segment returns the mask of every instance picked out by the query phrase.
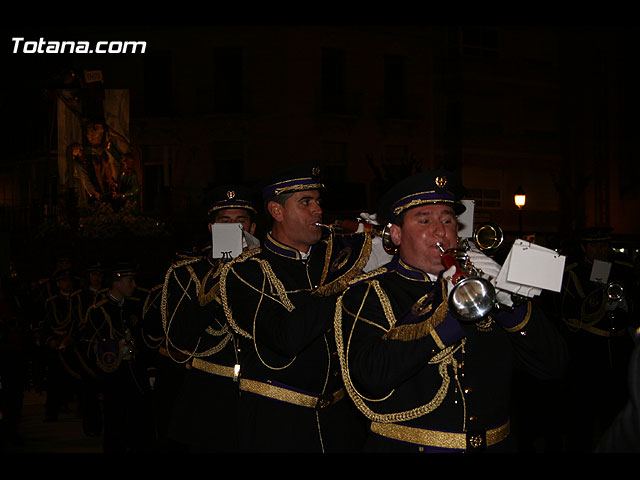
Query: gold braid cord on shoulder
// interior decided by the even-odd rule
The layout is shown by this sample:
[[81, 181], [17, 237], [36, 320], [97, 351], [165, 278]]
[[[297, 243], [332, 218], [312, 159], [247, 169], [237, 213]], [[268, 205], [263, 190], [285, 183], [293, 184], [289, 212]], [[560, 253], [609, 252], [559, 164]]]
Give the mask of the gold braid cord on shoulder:
[[215, 282], [214, 284], [208, 292], [204, 292], [204, 287], [207, 283], [208, 279], [211, 277], [215, 278], [218, 277], [224, 265], [224, 262], [220, 261], [207, 272], [204, 277], [202, 281], [202, 287], [199, 291], [199, 295], [198, 297], [200, 305], [204, 306], [208, 304], [212, 301], [219, 301], [219, 282]]
[[[247, 338], [253, 338], [253, 335], [240, 327], [235, 320], [233, 314], [227, 293], [227, 277], [231, 273], [241, 282], [251, 289], [260, 294], [260, 303], [265, 296], [279, 303], [289, 312], [293, 311], [295, 307], [289, 299], [285, 288], [281, 281], [277, 278], [270, 265], [267, 261], [257, 258], [251, 258], [255, 255], [260, 252], [260, 249], [256, 249], [245, 252], [231, 261], [225, 264], [220, 274], [220, 289], [219, 293], [226, 319], [230, 326], [239, 334]], [[259, 288], [253, 285], [244, 279], [235, 271], [234, 265], [246, 261], [255, 261], [260, 267], [263, 274], [262, 280], [262, 284]], [[266, 280], [268, 280], [270, 292], [266, 294]], [[255, 311], [256, 316], [259, 308], [258, 304]]]
[[[152, 294], [155, 294], [157, 290], [161, 290], [162, 289], [162, 285], [161, 284], [153, 287], [150, 291], [148, 295], [147, 295], [143, 304], [142, 312], [142, 316], [144, 319], [146, 315], [153, 304], [157, 298], [157, 296], [154, 296], [152, 301], [150, 301]], [[163, 293], [161, 292], [158, 294], [160, 295]]]
[[[359, 319], [360, 313], [371, 289], [371, 284], [375, 281], [370, 281], [357, 314], [350, 332], [344, 332], [342, 323], [343, 301], [344, 293], [337, 299], [334, 321], [335, 338], [345, 387], [358, 409], [370, 420], [382, 423], [391, 423], [405, 421], [420, 417], [433, 411], [440, 406], [446, 396], [451, 381], [448, 368], [455, 372], [459, 366], [454, 356], [455, 352], [465, 344], [464, 339], [460, 344], [447, 347], [441, 351], [428, 361], [429, 364], [437, 365], [442, 382], [433, 398], [428, 402], [415, 408], [403, 411], [390, 413], [376, 413], [366, 402], [381, 402], [393, 395], [394, 391], [390, 392], [386, 397], [374, 400], [366, 398], [357, 391], [351, 379], [348, 366], [349, 360], [349, 347], [350, 341]], [[385, 316], [390, 328], [397, 323], [395, 317], [390, 309], [390, 305], [384, 306], [384, 300], [379, 295], [380, 290], [374, 287], [374, 291], [378, 294]], [[344, 334], [348, 334], [347, 345], [344, 344]]]
[[[245, 257], [240, 256], [225, 265], [220, 275], [220, 295], [224, 312], [228, 323], [236, 333], [245, 337], [253, 340], [254, 348], [257, 355], [263, 365], [268, 368], [274, 370], [281, 370], [287, 368], [295, 361], [295, 356], [291, 361], [284, 365], [276, 367], [268, 364], [264, 361], [260, 353], [255, 337], [255, 329], [257, 320], [262, 302], [265, 297], [269, 298], [283, 306], [289, 312], [296, 309], [288, 297], [287, 292], [283, 284], [277, 277], [268, 261], [257, 258], [251, 258], [255, 253], [248, 252]], [[254, 313], [252, 324], [252, 332], [250, 333], [240, 327], [234, 318], [231, 306], [227, 294], [227, 277], [231, 272], [240, 281], [247, 286], [260, 294]], [[261, 287], [257, 287], [242, 278], [233, 268], [235, 264], [246, 260], [257, 262], [261, 269], [262, 273]], [[269, 293], [267, 293], [267, 282], [269, 286]]]
[[[347, 272], [325, 285], [323, 284], [313, 292], [315, 295], [328, 296], [344, 291], [347, 287], [350, 281], [361, 274], [369, 259], [372, 247], [372, 235], [365, 232], [365, 240], [357, 259]], [[327, 270], [329, 267], [329, 259], [328, 256], [325, 260], [324, 270], [322, 276], [322, 283], [326, 278]], [[331, 243], [327, 248], [327, 253], [330, 254]]]
[[[585, 309], [586, 303], [586, 299], [589, 297], [585, 293], [579, 280], [578, 277], [574, 271], [569, 271], [570, 276], [570, 280], [573, 284], [580, 300], [580, 317], [576, 319], [571, 318], [567, 318], [563, 310], [562, 314], [562, 318], [564, 322], [571, 330], [576, 331], [580, 329], [587, 329], [593, 326], [602, 319], [606, 311], [606, 293], [604, 289], [600, 293], [604, 296], [600, 304], [600, 308], [592, 313], [587, 313]], [[569, 294], [569, 289], [567, 288], [563, 296], [563, 307], [564, 305], [564, 300]], [[591, 295], [598, 292], [594, 291]]]
[[[160, 306], [163, 328], [165, 335], [166, 349], [172, 359], [178, 363], [185, 363], [194, 357], [207, 357], [221, 351], [227, 344], [230, 341], [231, 337], [226, 328], [217, 331], [207, 328], [206, 333], [223, 338], [213, 347], [204, 351], [196, 352], [201, 341], [199, 340], [193, 351], [182, 349], [172, 343], [169, 333], [171, 324], [180, 305], [184, 301], [193, 301], [200, 298], [200, 294], [203, 284], [198, 278], [191, 264], [200, 261], [202, 258], [188, 258], [180, 261], [171, 266], [168, 270], [162, 287], [161, 308]], [[168, 286], [172, 277], [182, 290], [182, 294], [177, 302], [173, 311], [170, 315], [167, 310], [168, 294]], [[184, 267], [189, 274], [189, 282], [186, 286], [181, 283], [176, 273], [177, 269]], [[174, 349], [182, 354], [186, 355], [186, 358], [175, 358], [170, 354]], [[195, 287], [195, 292], [196, 298], [193, 298], [187, 293], [192, 283]]]

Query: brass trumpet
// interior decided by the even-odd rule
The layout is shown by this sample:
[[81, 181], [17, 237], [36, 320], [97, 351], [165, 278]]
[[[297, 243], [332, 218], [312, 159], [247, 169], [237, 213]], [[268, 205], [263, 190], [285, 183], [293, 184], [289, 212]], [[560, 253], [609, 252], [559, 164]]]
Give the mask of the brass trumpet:
[[445, 250], [439, 241], [437, 245], [442, 252], [441, 259], [446, 270], [455, 265], [456, 269], [451, 279], [454, 286], [448, 297], [449, 310], [458, 320], [469, 322], [476, 321], [487, 315], [496, 304], [496, 292], [494, 287], [487, 279], [483, 278], [468, 259], [462, 264], [458, 261], [459, 251], [455, 249]]
[[454, 286], [449, 296], [449, 309], [456, 318], [462, 321], [477, 321], [486, 315], [497, 304], [495, 287], [486, 279], [481, 277], [481, 273], [471, 262], [467, 253], [471, 247], [472, 241], [478, 249], [487, 255], [493, 254], [500, 248], [504, 241], [504, 233], [500, 226], [491, 222], [487, 222], [480, 225], [475, 229], [471, 238], [459, 238], [457, 248], [444, 251], [442, 245], [438, 245], [442, 252], [442, 261], [446, 269], [456, 264], [456, 274], [452, 280]]
[[391, 240], [389, 230], [391, 223], [384, 226], [377, 225], [366, 222], [355, 220], [345, 219], [347, 220], [336, 220], [334, 224], [328, 225], [317, 222], [315, 225], [319, 227], [328, 229], [330, 232], [334, 232], [336, 229], [346, 231], [351, 233], [356, 232], [361, 224], [364, 226], [364, 231], [368, 231], [373, 232], [373, 234], [381, 237], [383, 247], [386, 253], [390, 255], [397, 253], [397, 248]]

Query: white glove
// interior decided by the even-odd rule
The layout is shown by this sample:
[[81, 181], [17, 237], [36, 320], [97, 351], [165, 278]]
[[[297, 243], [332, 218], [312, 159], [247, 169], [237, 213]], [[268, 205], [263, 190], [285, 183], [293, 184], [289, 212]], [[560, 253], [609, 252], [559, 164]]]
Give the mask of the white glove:
[[454, 285], [452, 281], [452, 278], [455, 274], [457, 270], [457, 266], [453, 265], [442, 274], [443, 278], [447, 283], [447, 296], [449, 296], [451, 292], [454, 287]]
[[470, 261], [476, 268], [482, 272], [480, 276], [489, 279], [494, 285], [502, 266], [483, 253], [475, 247], [471, 247], [466, 253], [468, 256]]
[[249, 250], [254, 249], [260, 247], [260, 241], [254, 236], [247, 232], [243, 230], [243, 249], [247, 249]]
[[606, 305], [606, 311], [613, 311], [617, 309], [621, 309], [626, 312], [628, 311], [628, 307], [626, 301], [624, 297], [621, 298], [616, 300], [609, 300]]
[[376, 213], [372, 214], [369, 214], [365, 212], [361, 213], [360, 214], [360, 218], [366, 222], [375, 225], [379, 225], [378, 221], [377, 220], [377, 215]]
[[[466, 252], [470, 261], [477, 270], [481, 271], [481, 277], [488, 279], [495, 288], [496, 284], [497, 278], [502, 266], [475, 247], [472, 247]], [[497, 302], [509, 307], [513, 306], [513, 302], [510, 292], [496, 288], [496, 298]]]
[[511, 293], [507, 291], [496, 289], [496, 301], [499, 303], [508, 307], [512, 307], [513, 305], [513, 301], [511, 295]]

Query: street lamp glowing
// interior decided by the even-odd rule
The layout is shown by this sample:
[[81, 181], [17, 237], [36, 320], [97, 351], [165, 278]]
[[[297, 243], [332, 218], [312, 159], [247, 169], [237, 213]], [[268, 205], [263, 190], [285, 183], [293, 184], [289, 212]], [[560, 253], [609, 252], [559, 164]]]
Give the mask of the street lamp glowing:
[[518, 209], [522, 209], [523, 208], [526, 202], [526, 195], [522, 187], [518, 187], [514, 195], [514, 202]]

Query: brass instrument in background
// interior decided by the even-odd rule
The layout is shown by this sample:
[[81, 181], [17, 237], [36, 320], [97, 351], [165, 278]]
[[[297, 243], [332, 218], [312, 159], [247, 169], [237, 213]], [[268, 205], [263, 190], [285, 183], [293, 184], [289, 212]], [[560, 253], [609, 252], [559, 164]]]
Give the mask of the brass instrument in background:
[[[481, 251], [489, 256], [499, 249], [504, 240], [504, 233], [500, 226], [491, 222], [485, 222], [475, 229], [471, 238], [458, 239], [458, 251], [467, 251], [470, 247], [469, 241], [472, 240]], [[357, 231], [360, 225], [364, 225], [364, 230], [372, 232], [381, 237], [383, 247], [386, 253], [390, 255], [395, 255], [398, 250], [397, 246], [393, 244], [390, 234], [391, 222], [383, 226], [355, 220], [346, 219], [348, 220], [337, 220], [331, 225], [316, 223], [316, 226], [325, 228], [330, 231], [341, 230], [352, 233]]]
[[376, 235], [381, 237], [383, 247], [386, 253], [390, 255], [397, 253], [397, 248], [391, 240], [389, 231], [390, 223], [384, 226], [369, 223], [363, 221], [346, 219], [348, 220], [336, 220], [333, 224], [329, 225], [318, 223], [314, 224], [319, 227], [325, 228], [332, 232], [336, 230], [342, 230], [351, 233], [353, 233], [357, 231], [360, 225], [364, 225], [364, 231], [369, 231]]
[[624, 288], [622, 284], [618, 282], [607, 283], [606, 290], [607, 297], [609, 302], [617, 302], [621, 300], [624, 296]]

